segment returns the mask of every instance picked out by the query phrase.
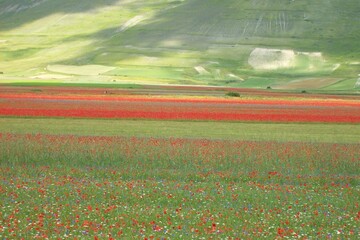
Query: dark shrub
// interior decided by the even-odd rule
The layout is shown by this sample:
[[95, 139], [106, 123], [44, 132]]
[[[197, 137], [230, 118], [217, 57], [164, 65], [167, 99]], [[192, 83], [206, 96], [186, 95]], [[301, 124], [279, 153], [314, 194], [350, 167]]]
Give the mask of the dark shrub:
[[226, 96], [235, 97], [240, 97], [240, 94], [237, 92], [228, 92], [227, 94], [226, 92]]

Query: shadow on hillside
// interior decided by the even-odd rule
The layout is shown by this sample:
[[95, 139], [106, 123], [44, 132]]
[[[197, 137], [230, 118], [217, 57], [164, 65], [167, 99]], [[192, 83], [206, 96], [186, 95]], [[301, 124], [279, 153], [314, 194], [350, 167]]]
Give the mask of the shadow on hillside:
[[[258, 2], [256, 6], [252, 1], [230, 0], [224, 1], [212, 0], [170, 1], [166, 8], [158, 10], [156, 15], [125, 31], [121, 31], [117, 28], [108, 28], [94, 34], [70, 37], [64, 41], [78, 40], [80, 38], [96, 40], [88, 49], [94, 49], [73, 59], [69, 59], [63, 62], [81, 64], [92, 63], [96, 56], [108, 52], [110, 61], [118, 62], [124, 58], [131, 58], [143, 54], [147, 56], [162, 57], [171, 54], [171, 50], [192, 50], [202, 52], [210, 47], [232, 47], [238, 45], [253, 47], [258, 46], [277, 48], [289, 48], [307, 51], [344, 52], [353, 52], [359, 49], [357, 42], [353, 40], [359, 35], [359, 31], [351, 31], [358, 28], [359, 23], [349, 22], [344, 14], [333, 16], [329, 14], [324, 15], [322, 19], [314, 22], [304, 21], [303, 14], [297, 15], [296, 11], [299, 7], [288, 1], [280, 1], [276, 4], [271, 1]], [[18, 15], [13, 12], [0, 14], [0, 25], [0, 30], [10, 29], [57, 12], [70, 13], [90, 11], [100, 7], [121, 3], [123, 0], [38, 0], [41, 4], [35, 7], [23, 10], [25, 14]], [[293, 17], [286, 27], [278, 27], [276, 32], [268, 31], [269, 20], [281, 13], [281, 11], [288, 11], [289, 17]], [[5, 7], [20, 1], [6, 0], [0, 4], [0, 13]], [[129, 46], [136, 52], [135, 54], [116, 54]], [[339, 0], [334, 0], [332, 5], [323, 11], [336, 12], [339, 6], [333, 4]], [[330, 32], [328, 26], [339, 22], [344, 24]], [[355, 12], [352, 4], [343, 9], [347, 12]], [[313, 7], [312, 5], [300, 7], [301, 12]], [[273, 8], [276, 10], [264, 11], [264, 7]], [[116, 55], [110, 56], [115, 48]], [[281, 28], [288, 28], [288, 31], [281, 31]], [[321, 30], [317, 27], [321, 25], [325, 25]], [[349, 30], [343, 35], [344, 29]], [[130, 10], [136, 11], [136, 8]]]
[[[167, 56], [170, 53], [166, 50], [187, 50], [204, 51], [212, 44], [225, 40], [231, 39], [228, 45], [236, 44], [237, 39], [242, 38], [243, 29], [235, 24], [231, 25], [225, 22], [228, 27], [224, 27], [223, 19], [229, 14], [233, 17], [239, 15], [238, 9], [239, 1], [237, 0], [220, 1], [212, 0], [205, 1], [201, 0], [194, 0], [190, 1], [177, 1], [169, 2], [166, 7], [157, 11], [156, 15], [143, 21], [139, 24], [122, 32], [117, 28], [109, 28], [90, 35], [84, 35], [80, 37], [97, 40], [93, 47], [94, 51], [78, 57], [77, 59], [69, 59], [66, 63], [72, 62], [78, 64], [84, 64], [87, 60], [91, 61], [97, 55], [101, 54], [106, 51], [111, 55], [111, 50], [120, 48], [120, 52], [124, 49], [130, 49], [131, 51], [138, 52], [144, 51], [144, 55], [155, 57]], [[117, 50], [112, 59], [116, 62], [122, 60], [120, 55]], [[137, 58], [137, 53], [127, 55], [126, 58]], [[65, 40], [66, 41], [78, 40], [79, 35]], [[241, 19], [237, 22], [241, 23]]]
[[[306, 51], [319, 51], [337, 53], [359, 51], [358, 40], [360, 36], [360, 16], [358, 12], [360, 8], [360, 1], [349, 1], [345, 3], [340, 0], [321, 0], [305, 5], [300, 5], [294, 1], [254, 1], [232, 0], [223, 1], [213, 0], [194, 0], [182, 2], [178, 5], [160, 12], [145, 24], [138, 25], [125, 32], [116, 34], [106, 43], [110, 46], [127, 45], [133, 45], [147, 48], [158, 47], [202, 50], [206, 49], [211, 45], [215, 46], [254, 45], [277, 48], [288, 48]], [[304, 12], [311, 16], [311, 21], [304, 21]]]
[[6, 0], [4, 1], [0, 1], [0, 31], [5, 31], [13, 29], [45, 17], [55, 13], [74, 13], [90, 11], [102, 7], [115, 4], [123, 2], [120, 0], [51, 0], [33, 0], [29, 1], [21, 0]]

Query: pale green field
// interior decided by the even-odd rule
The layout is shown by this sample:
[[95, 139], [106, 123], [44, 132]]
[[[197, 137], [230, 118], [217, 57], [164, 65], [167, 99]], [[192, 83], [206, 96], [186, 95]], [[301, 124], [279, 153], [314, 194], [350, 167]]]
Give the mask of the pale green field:
[[[339, 79], [339, 83], [333, 84], [325, 90], [340, 91], [357, 91], [354, 79], [358, 78], [360, 66], [360, 46], [357, 42], [360, 38], [360, 2], [356, 0], [317, 0], [292, 1], [286, 0], [229, 0], [225, 1], [209, 0], [186, 0], [180, 1], [158, 0], [133, 0], [129, 1], [113, 0], [80, 0], [75, 2], [68, 0], [36, 1], [14, 0], [1, 0], [0, 5], [0, 73], [0, 83], [21, 81], [70, 82], [87, 82], [104, 83], [109, 82], [213, 85], [264, 88], [271, 86], [275, 87], [292, 80], [307, 78], [321, 79], [330, 77]], [[255, 61], [269, 62], [273, 69], [267, 69], [257, 62], [257, 68], [248, 63], [252, 52], [255, 48], [266, 49], [279, 49], [276, 54], [255, 55]], [[289, 60], [282, 50], [291, 50], [294, 55]], [[307, 89], [318, 89], [315, 83]], [[198, 71], [199, 67], [205, 71]], [[321, 53], [321, 57], [315, 53]]]
[[141, 120], [78, 119], [24, 118], [0, 118], [0, 133], [35, 134], [53, 134], [57, 135], [61, 134], [97, 136], [153, 137], [166, 138], [185, 138], [208, 139], [237, 140], [274, 141], [283, 142], [318, 142], [341, 143], [359, 143], [360, 125], [344, 124], [334, 124], [292, 123], [255, 123], [233, 122], [189, 121], [163, 121]]

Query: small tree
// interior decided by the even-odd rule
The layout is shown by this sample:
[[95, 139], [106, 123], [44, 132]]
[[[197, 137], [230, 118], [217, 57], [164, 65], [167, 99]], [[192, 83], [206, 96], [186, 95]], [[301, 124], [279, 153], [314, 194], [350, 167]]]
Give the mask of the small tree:
[[237, 92], [228, 92], [227, 91], [226, 96], [235, 97], [240, 97], [240, 94]]

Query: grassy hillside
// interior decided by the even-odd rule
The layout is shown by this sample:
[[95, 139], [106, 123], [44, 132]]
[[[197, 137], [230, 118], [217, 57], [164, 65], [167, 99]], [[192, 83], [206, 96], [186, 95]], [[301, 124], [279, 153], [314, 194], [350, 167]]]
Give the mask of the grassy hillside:
[[229, 0], [225, 1], [213, 0], [185, 0], [179, 1], [159, 0], [80, 0], [75, 2], [68, 0], [0, 0], [0, 73], [0, 82], [19, 81], [87, 82], [156, 83], [218, 85], [283, 89], [323, 89], [329, 91], [347, 90], [355, 91], [359, 88], [360, 60], [360, 14], [360, 2], [356, 0], [343, 1], [339, 0]]

